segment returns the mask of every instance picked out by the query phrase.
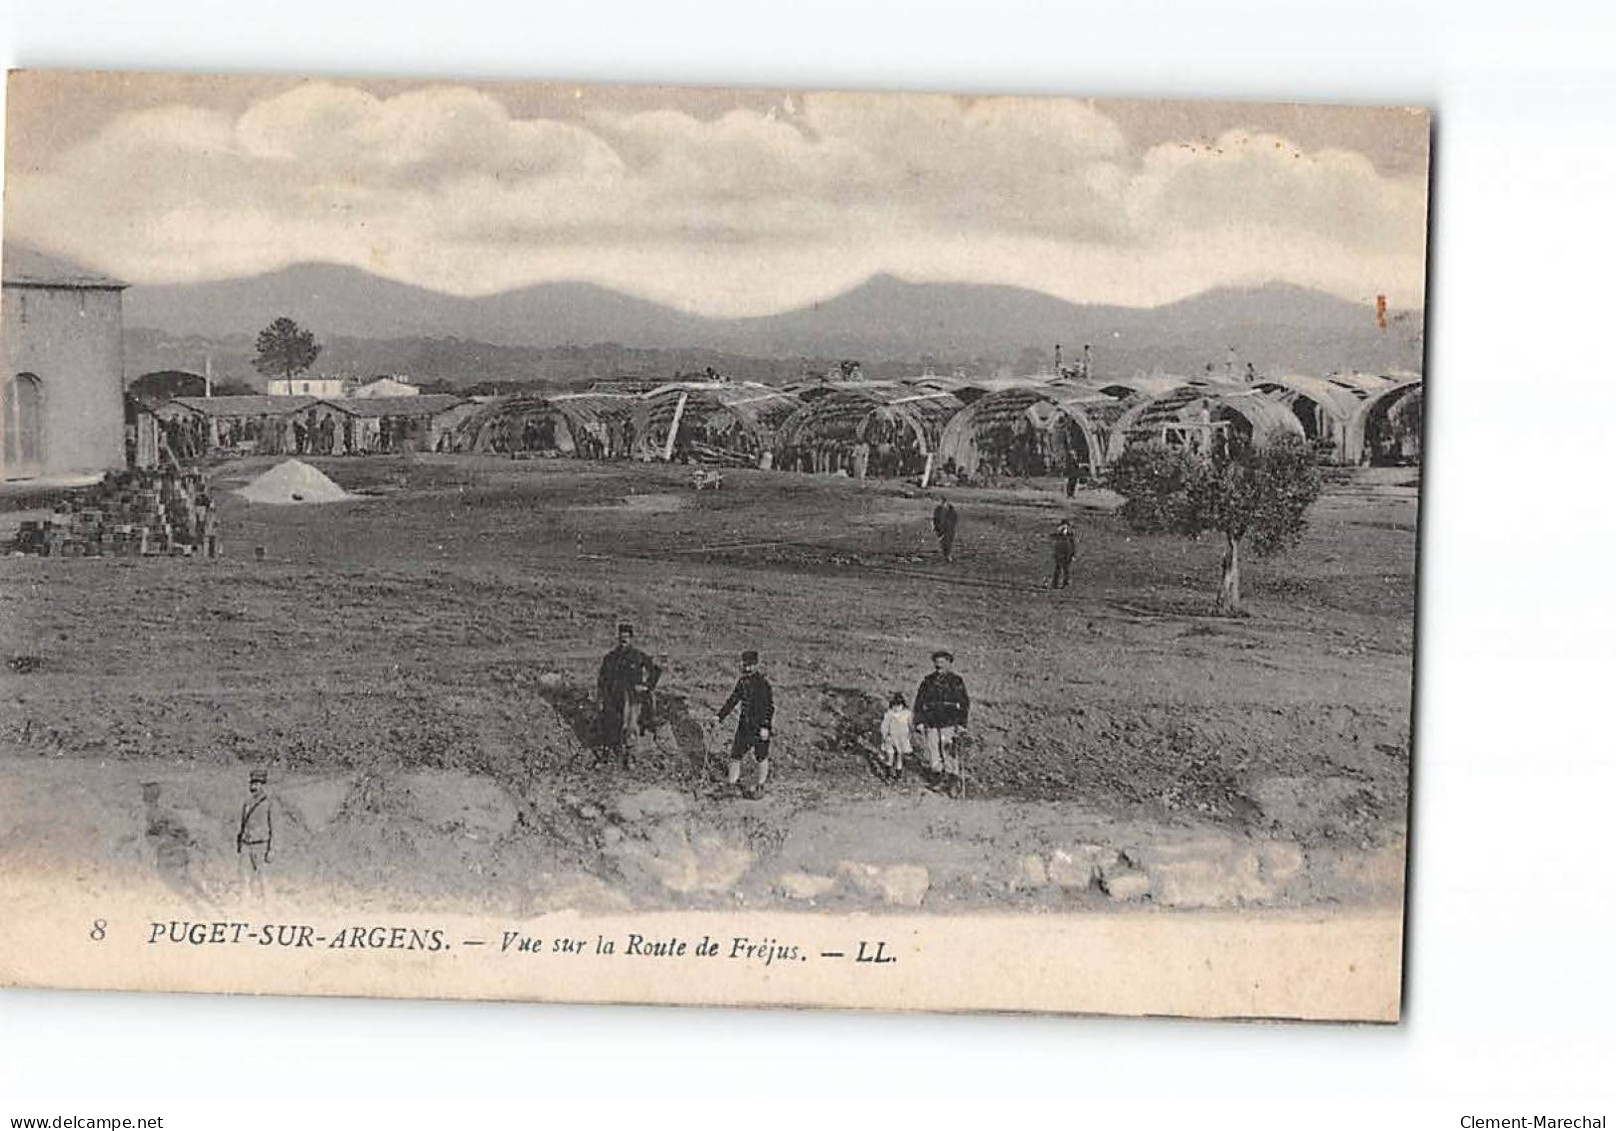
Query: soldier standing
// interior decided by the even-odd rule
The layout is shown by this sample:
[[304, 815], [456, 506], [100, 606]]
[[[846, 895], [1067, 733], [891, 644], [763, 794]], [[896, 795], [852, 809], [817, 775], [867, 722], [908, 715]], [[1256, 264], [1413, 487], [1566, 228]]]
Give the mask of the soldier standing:
[[750, 648], [741, 654], [741, 675], [731, 693], [717, 713], [718, 724], [723, 724], [730, 712], [739, 706], [738, 724], [732, 743], [728, 765], [727, 782], [730, 787], [739, 787], [743, 759], [748, 752], [753, 753], [756, 764], [755, 784], [744, 793], [747, 798], [755, 799], [761, 795], [769, 775], [770, 765], [770, 745], [774, 708], [771, 684], [759, 670], [759, 654]]
[[273, 819], [267, 787], [268, 775], [266, 770], [256, 769], [249, 773], [249, 797], [242, 808], [236, 845], [239, 858], [253, 897], [260, 899], [264, 897], [264, 873], [271, 857], [273, 833]]
[[1069, 520], [1061, 520], [1055, 532], [1051, 534], [1053, 557], [1053, 570], [1050, 588], [1065, 588], [1069, 586], [1070, 568], [1075, 555], [1075, 537]]
[[660, 668], [649, 656], [633, 647], [634, 627], [626, 622], [617, 625], [618, 645], [602, 659], [597, 679], [597, 700], [599, 711], [599, 747], [594, 763], [597, 767], [607, 762], [613, 753], [619, 754], [624, 768], [630, 767], [641, 726], [642, 714], [660, 677]]
[[958, 513], [946, 496], [933, 511], [932, 524], [945, 561], [952, 561], [952, 551], [958, 524]]
[[946, 649], [938, 649], [931, 655], [935, 670], [922, 680], [914, 701], [914, 720], [921, 733], [927, 764], [936, 784], [945, 789], [952, 798], [963, 793], [963, 780], [955, 741], [968, 724], [970, 701], [963, 679], [951, 670], [955, 656]]

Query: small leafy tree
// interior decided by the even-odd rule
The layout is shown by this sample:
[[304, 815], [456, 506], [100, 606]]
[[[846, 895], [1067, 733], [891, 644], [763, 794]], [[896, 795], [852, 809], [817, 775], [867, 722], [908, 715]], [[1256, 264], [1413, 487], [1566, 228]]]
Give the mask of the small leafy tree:
[[1152, 533], [1170, 533], [1195, 538], [1206, 532], [1222, 533], [1226, 542], [1217, 605], [1218, 612], [1241, 616], [1240, 557], [1243, 544], [1262, 557], [1292, 548], [1306, 529], [1306, 512], [1321, 493], [1322, 481], [1312, 453], [1300, 438], [1286, 437], [1265, 447], [1244, 446], [1211, 455], [1153, 444], [1130, 447], [1111, 467], [1110, 484], [1125, 500], [1122, 515], [1136, 531]]
[[313, 333], [302, 328], [291, 318], [283, 316], [277, 318], [256, 337], [256, 355], [253, 360], [254, 369], [267, 376], [288, 379], [311, 368], [322, 348], [315, 343]]

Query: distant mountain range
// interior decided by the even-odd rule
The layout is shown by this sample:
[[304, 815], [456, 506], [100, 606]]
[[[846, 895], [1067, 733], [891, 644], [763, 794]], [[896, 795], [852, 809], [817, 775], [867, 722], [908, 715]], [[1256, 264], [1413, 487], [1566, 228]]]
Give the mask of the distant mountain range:
[[[282, 314], [296, 319], [328, 346], [317, 368], [348, 368], [359, 373], [395, 371], [463, 386], [498, 374], [578, 380], [576, 363], [555, 368], [557, 360], [580, 357], [579, 347], [613, 346], [634, 357], [631, 368], [670, 377], [674, 369], [721, 360], [732, 377], [751, 359], [773, 374], [787, 358], [791, 371], [852, 357], [870, 366], [1025, 370], [1040, 357], [1047, 368], [1057, 341], [1071, 362], [1091, 343], [1096, 371], [1119, 374], [1156, 369], [1185, 373], [1251, 362], [1260, 372], [1419, 369], [1421, 360], [1419, 312], [1397, 312], [1387, 330], [1378, 328], [1373, 307], [1290, 285], [1214, 290], [1156, 309], [1075, 304], [1023, 288], [971, 284], [911, 283], [883, 275], [832, 299], [772, 316], [728, 319], [693, 316], [591, 284], [550, 283], [477, 298], [463, 298], [390, 281], [342, 265], [302, 264], [264, 275], [209, 283], [132, 287], [125, 295], [125, 323], [130, 333], [125, 370], [132, 376], [157, 368], [197, 368], [206, 352], [232, 376], [256, 377], [237, 369], [257, 331]], [[612, 354], [609, 349], [587, 367], [593, 377]]]

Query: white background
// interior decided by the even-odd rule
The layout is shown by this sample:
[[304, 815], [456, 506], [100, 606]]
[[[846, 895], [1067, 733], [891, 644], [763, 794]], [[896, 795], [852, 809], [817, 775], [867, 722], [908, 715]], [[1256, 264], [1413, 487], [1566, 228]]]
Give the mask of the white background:
[[[735, 1102], [712, 1115], [791, 1124], [819, 1117], [817, 1109], [755, 1102], [771, 1094], [890, 1097], [917, 1090], [946, 1100], [942, 1111], [866, 1106], [870, 1117], [905, 1126], [951, 1116], [977, 1124], [1015, 1119], [1002, 1106], [953, 1105], [953, 1096], [1077, 1097], [1033, 1114], [1040, 1122], [1139, 1116], [1150, 1125], [1345, 1125], [1356, 1120], [1457, 1127], [1460, 1115], [1612, 1113], [1610, 1101], [1550, 1102], [1611, 1093], [1616, 785], [1610, 730], [1615, 629], [1611, 477], [1616, 458], [1616, 353], [1612, 341], [1616, 120], [1612, 17], [1603, 5], [1416, 3], [1142, 3], [1084, 12], [1077, 4], [675, 3], [138, 3], [106, 11], [58, 0], [0, 4], [0, 57], [7, 65], [547, 78], [683, 83], [1414, 103], [1435, 108], [1437, 125], [1417, 736], [1410, 966], [1405, 1024], [1395, 1028], [557, 1007], [14, 992], [0, 994], [0, 1118], [34, 1111], [4, 1097], [57, 1097], [44, 1114], [170, 1114], [169, 1126], [267, 1126], [272, 1113], [306, 1126], [437, 1126], [454, 1112], [580, 1124], [631, 1096], [717, 1094]], [[1167, 1097], [1337, 1097], [1331, 1104], [1155, 1106]], [[381, 1107], [289, 1102], [356, 1095], [382, 1096]], [[438, 1108], [413, 1102], [426, 1096], [475, 1100]], [[1364, 1109], [1364, 1101], [1429, 1099]]]

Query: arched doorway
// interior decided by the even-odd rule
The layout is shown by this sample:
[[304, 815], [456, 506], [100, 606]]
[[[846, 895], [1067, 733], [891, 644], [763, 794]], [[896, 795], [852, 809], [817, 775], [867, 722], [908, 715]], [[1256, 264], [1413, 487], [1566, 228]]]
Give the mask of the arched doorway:
[[3, 418], [5, 465], [7, 472], [26, 472], [38, 470], [43, 460], [42, 388], [40, 379], [32, 373], [20, 373], [6, 383], [0, 402], [0, 414]]

